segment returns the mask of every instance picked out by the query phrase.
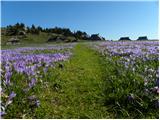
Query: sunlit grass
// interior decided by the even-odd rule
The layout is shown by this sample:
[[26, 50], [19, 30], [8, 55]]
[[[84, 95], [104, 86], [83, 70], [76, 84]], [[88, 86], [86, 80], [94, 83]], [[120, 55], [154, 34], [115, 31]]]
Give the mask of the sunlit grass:
[[[40, 68], [40, 72], [39, 75], [43, 76], [37, 82], [35, 87], [30, 90], [26, 95], [22, 90], [27, 84], [27, 77], [21, 74], [15, 73], [14, 74], [11, 79], [17, 86], [8, 89], [8, 92], [14, 90], [17, 95], [14, 99], [12, 104], [7, 109], [7, 113], [4, 118], [58, 118], [89, 118], [95, 119], [108, 118], [154, 118], [158, 118], [158, 109], [155, 105], [155, 94], [158, 98], [158, 93], [152, 94], [146, 94], [144, 91], [144, 79], [145, 73], [143, 73], [146, 66], [153, 69], [157, 69], [159, 65], [156, 60], [143, 62], [139, 60], [137, 62], [138, 68], [134, 71], [127, 69], [117, 61], [121, 58], [116, 56], [103, 56], [95, 50], [91, 49], [86, 43], [78, 43], [72, 51], [72, 55], [73, 54], [69, 60], [61, 62], [56, 62], [54, 66], [48, 69], [47, 73], [43, 73], [43, 67]], [[40, 101], [40, 107], [31, 107], [30, 103], [27, 100], [27, 96], [30, 96], [35, 94]], [[65, 53], [69, 49], [57, 50], [30, 51], [29, 54], [49, 53], [53, 53], [60, 52]], [[129, 98], [134, 96], [134, 99], [129, 99]]]

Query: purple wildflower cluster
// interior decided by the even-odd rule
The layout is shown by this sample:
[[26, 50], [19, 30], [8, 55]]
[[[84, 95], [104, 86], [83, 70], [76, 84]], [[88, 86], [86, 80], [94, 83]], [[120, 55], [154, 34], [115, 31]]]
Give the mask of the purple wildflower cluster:
[[[158, 41], [144, 41], [140, 42], [139, 41], [135, 42], [104, 42], [97, 46], [96, 46], [100, 52], [104, 55], [114, 56], [118, 56], [120, 58], [118, 62], [124, 64], [126, 68], [132, 68], [133, 72], [136, 68], [136, 64], [138, 60], [141, 61], [147, 61], [156, 60], [158, 61], [159, 50], [159, 46]], [[148, 69], [150, 68], [145, 68]]]
[[126, 59], [129, 58], [134, 60], [136, 58], [140, 58], [144, 60], [146, 60], [153, 59], [153, 55], [155, 55], [155, 57], [158, 57], [154, 59], [158, 59], [159, 49], [158, 50], [159, 46], [158, 41], [133, 41], [135, 42], [131, 41], [133, 42], [104, 42], [102, 43], [97, 47], [101, 48], [101, 52], [105, 54], [108, 53], [111, 55], [109, 56], [124, 56], [122, 57]]
[[[40, 78], [41, 77], [40, 72], [47, 72], [49, 67], [54, 67], [56, 61], [57, 62], [67, 60], [71, 55], [71, 53], [55, 53], [53, 54], [49, 53], [45, 54], [44, 55], [43, 50], [56, 50], [56, 51], [64, 49], [72, 49], [74, 46], [74, 44], [66, 44], [68, 45], [60, 46], [50, 46], [42, 48], [33, 48], [29, 47], [19, 48], [15, 49], [1, 50], [1, 80], [2, 78], [1, 84], [2, 88], [1, 89], [1, 94], [2, 98], [1, 103], [1, 115], [7, 114], [5, 112], [8, 105], [12, 103], [14, 97], [16, 97], [16, 94], [13, 90], [8, 97], [8, 88], [9, 88], [16, 84], [12, 82], [12, 75], [13, 77], [15, 73], [21, 74], [27, 76], [26, 78], [28, 82], [28, 87], [23, 89], [24, 92], [28, 92], [30, 89], [34, 87]], [[34, 50], [42, 51], [42, 54], [41, 52], [38, 54], [30, 54], [30, 51], [36, 51]], [[38, 106], [40, 105], [40, 101], [36, 98], [34, 101], [37, 107]]]
[[[124, 64], [126, 68], [132, 68], [133, 71], [137, 70], [136, 69], [136, 64], [138, 60], [141, 61], [149, 61], [156, 60], [158, 61], [159, 50], [159, 46], [158, 41], [145, 41], [139, 42], [139, 41], [137, 42], [103, 42], [103, 43], [99, 45], [102, 54], [104, 55], [115, 56], [119, 56], [120, 58], [118, 62]], [[148, 69], [147, 67], [146, 65], [146, 69]]]
[[[95, 46], [95, 47], [102, 55], [107, 56], [108, 56], [107, 58], [112, 61], [113, 59], [111, 58], [116, 57], [118, 58], [116, 62], [125, 66], [126, 69], [131, 71], [134, 72], [138, 72], [144, 79], [144, 85], [145, 89], [144, 90], [148, 95], [152, 93], [160, 94], [159, 93], [159, 70], [158, 66], [155, 68], [147, 65], [149, 64], [143, 64], [146, 62], [154, 62], [158, 63], [159, 59], [159, 45], [158, 41], [134, 41], [112, 42], [106, 41], [108, 42], [102, 42]], [[140, 68], [143, 65], [144, 70]]]

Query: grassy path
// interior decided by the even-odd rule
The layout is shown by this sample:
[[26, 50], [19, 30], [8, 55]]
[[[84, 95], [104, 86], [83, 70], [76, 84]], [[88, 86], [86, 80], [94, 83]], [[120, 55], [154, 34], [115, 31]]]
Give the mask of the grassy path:
[[35, 117], [42, 118], [97, 118], [106, 118], [106, 110], [104, 106], [103, 107], [104, 99], [103, 91], [104, 89], [104, 81], [105, 71], [104, 73], [105, 66], [101, 63], [103, 63], [103, 59], [94, 51], [89, 48], [83, 44], [79, 44], [74, 48], [73, 52], [73, 56], [69, 61], [65, 62], [64, 67], [62, 68], [56, 68], [53, 73], [49, 76], [52, 83], [54, 82], [49, 88], [45, 88], [41, 94], [40, 98], [41, 102], [41, 108], [36, 110]]
[[[16, 96], [13, 101], [14, 103], [9, 106], [4, 117], [8, 119], [11, 118], [39, 118], [39, 119], [43, 118], [47, 119], [60, 118], [66, 119], [73, 118], [90, 118], [94, 119], [107, 118], [126, 118], [124, 119], [147, 118], [155, 119], [159, 118], [159, 116], [157, 104], [158, 100], [158, 94], [156, 93], [152, 94], [144, 92], [144, 79], [140, 72], [145, 70], [147, 66], [156, 70], [158, 69], [158, 64], [157, 60], [143, 62], [143, 61], [137, 63], [138, 67], [134, 73], [131, 69], [126, 69], [124, 65], [118, 63], [119, 56], [109, 57], [110, 56], [103, 57], [97, 52], [93, 50], [85, 43], [78, 43], [73, 50], [73, 55], [68, 61], [55, 63], [55, 66], [50, 68], [45, 74], [43, 71], [43, 67], [38, 69], [40, 69], [40, 75], [36, 84], [31, 90], [24, 94], [23, 87], [26, 80], [26, 76], [19, 74], [15, 74], [12, 80], [16, 82], [15, 90]], [[38, 99], [40, 102], [40, 106], [36, 107], [35, 103]], [[28, 96], [33, 96], [32, 101], [28, 100]]]

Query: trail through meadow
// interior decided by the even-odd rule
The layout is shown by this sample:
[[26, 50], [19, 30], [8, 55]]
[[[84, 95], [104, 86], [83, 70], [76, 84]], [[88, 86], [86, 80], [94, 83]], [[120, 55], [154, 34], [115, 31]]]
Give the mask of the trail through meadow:
[[[97, 52], [91, 49], [87, 46], [83, 44], [79, 44], [74, 48], [72, 57], [69, 61], [65, 62], [62, 68], [57, 68], [54, 77], [57, 76], [56, 79], [57, 82], [54, 87], [58, 89], [57, 90], [56, 92], [51, 89], [45, 89], [42, 94], [46, 96], [40, 99], [41, 103], [42, 102], [41, 106], [43, 109], [42, 113], [44, 113], [43, 117], [45, 118], [49, 117], [50, 118], [106, 118], [106, 110], [103, 104], [104, 102], [104, 98], [105, 98], [103, 93], [104, 89], [105, 66], [101, 63], [104, 63], [102, 58], [101, 58]], [[52, 101], [52, 103], [48, 104], [49, 101]], [[51, 98], [47, 101], [46, 98]], [[38, 114], [40, 113], [37, 110]]]

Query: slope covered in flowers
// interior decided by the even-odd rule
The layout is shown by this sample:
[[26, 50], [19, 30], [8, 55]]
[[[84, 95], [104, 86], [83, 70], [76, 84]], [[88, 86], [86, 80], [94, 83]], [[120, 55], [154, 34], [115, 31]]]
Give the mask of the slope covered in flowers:
[[159, 97], [159, 45], [158, 41], [136, 41], [128, 42], [124, 41], [126, 42], [103, 42], [95, 46], [94, 47], [104, 56], [105, 56], [107, 64], [110, 70], [107, 70], [106, 75], [110, 76], [106, 79], [106, 106], [110, 107], [110, 111], [112, 111], [112, 113], [116, 113], [114, 117], [119, 118], [153, 118], [157, 117], [158, 119]]
[[[40, 101], [38, 99], [34, 94], [33, 90], [36, 85], [37, 84], [41, 82], [42, 84], [43, 75], [47, 72], [49, 68], [54, 68], [56, 63], [58, 62], [68, 60], [71, 55], [71, 50], [74, 46], [74, 44], [65, 44], [67, 45], [59, 46], [53, 46], [41, 47], [39, 48], [35, 47], [29, 48], [31, 47], [25, 47], [13, 49], [3, 50], [1, 52], [1, 80], [2, 78], [1, 84], [2, 88], [1, 89], [1, 98], [2, 96], [1, 105], [1, 114], [2, 116], [6, 114], [7, 114], [7, 109], [9, 109], [10, 105], [15, 97], [18, 97], [25, 101], [21, 101], [21, 102], [25, 102], [29, 104], [31, 104], [31, 106], [37, 107], [40, 105]], [[23, 103], [18, 103], [21, 104]]]

